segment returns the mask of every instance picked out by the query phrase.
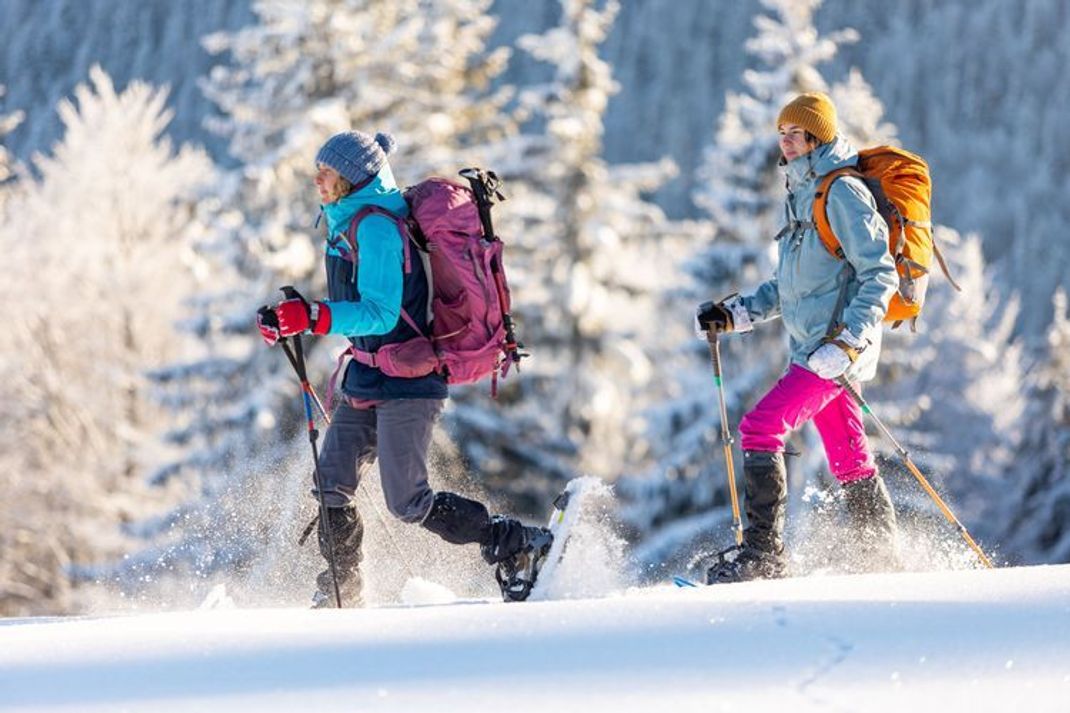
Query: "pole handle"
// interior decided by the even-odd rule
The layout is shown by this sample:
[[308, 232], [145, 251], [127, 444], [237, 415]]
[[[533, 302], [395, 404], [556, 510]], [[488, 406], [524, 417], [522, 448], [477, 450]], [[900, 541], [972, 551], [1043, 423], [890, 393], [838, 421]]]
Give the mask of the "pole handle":
[[287, 285], [278, 288], [283, 292], [285, 299], [298, 299], [307, 304], [307, 300], [291, 285]]

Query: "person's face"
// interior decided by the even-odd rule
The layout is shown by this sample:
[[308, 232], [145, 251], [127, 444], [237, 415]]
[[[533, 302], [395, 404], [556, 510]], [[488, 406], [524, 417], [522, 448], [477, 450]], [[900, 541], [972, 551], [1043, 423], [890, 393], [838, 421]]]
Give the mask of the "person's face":
[[343, 179], [337, 171], [330, 167], [322, 164], [318, 164], [314, 182], [320, 197], [321, 203], [327, 204], [335, 201], [342, 197], [343, 193]]
[[814, 144], [807, 140], [805, 129], [795, 124], [785, 123], [779, 127], [779, 147], [786, 161], [790, 161], [806, 154], [813, 150]]

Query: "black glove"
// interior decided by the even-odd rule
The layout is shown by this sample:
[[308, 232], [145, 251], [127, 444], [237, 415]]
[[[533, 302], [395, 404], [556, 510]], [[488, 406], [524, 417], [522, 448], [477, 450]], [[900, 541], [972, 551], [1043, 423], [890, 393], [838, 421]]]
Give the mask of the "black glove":
[[730, 311], [721, 304], [710, 301], [701, 304], [698, 308], [696, 318], [701, 331], [720, 333], [727, 333], [733, 331], [733, 321]]
[[281, 339], [278, 317], [274, 309], [267, 306], [262, 306], [257, 313], [257, 326], [265, 342], [271, 347]]

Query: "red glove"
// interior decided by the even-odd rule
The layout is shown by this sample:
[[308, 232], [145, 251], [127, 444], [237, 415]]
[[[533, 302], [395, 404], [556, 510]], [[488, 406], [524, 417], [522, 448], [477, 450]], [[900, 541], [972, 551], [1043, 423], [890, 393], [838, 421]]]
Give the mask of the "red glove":
[[329, 306], [325, 303], [321, 302], [308, 303], [301, 299], [291, 298], [277, 304], [273, 311], [277, 315], [280, 337], [287, 337], [307, 331], [320, 336], [327, 334], [331, 324], [331, 315]]

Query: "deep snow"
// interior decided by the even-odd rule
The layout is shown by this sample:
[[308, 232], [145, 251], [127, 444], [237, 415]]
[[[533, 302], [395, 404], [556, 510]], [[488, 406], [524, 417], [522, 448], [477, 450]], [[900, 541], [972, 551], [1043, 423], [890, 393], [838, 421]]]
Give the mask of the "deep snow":
[[692, 589], [665, 586], [631, 590], [606, 598], [507, 604], [483, 601], [356, 610], [220, 609], [122, 616], [9, 620], [0, 622], [0, 710], [157, 711], [470, 711], [493, 706], [494, 710], [641, 711], [670, 707], [675, 711], [1001, 711], [1067, 711], [1070, 698], [1070, 565], [995, 570], [806, 578]]

